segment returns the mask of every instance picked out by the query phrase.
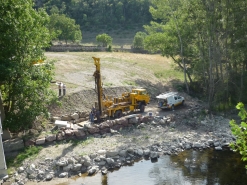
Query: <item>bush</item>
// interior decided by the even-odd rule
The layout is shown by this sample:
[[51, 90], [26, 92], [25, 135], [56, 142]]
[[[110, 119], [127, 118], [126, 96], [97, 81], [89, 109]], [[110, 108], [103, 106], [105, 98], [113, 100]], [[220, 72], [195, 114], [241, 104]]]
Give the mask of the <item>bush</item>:
[[112, 36], [111, 38], [108, 34], [104, 33], [102, 34], [100, 34], [96, 36], [96, 41], [102, 43], [103, 45], [103, 47], [107, 47], [107, 45], [111, 45], [112, 43], [112, 39], [113, 41]]
[[133, 43], [133, 48], [138, 49], [144, 49], [144, 43], [145, 37], [148, 35], [144, 32], [137, 32], [134, 38]]
[[112, 50], [112, 46], [110, 44], [107, 49], [108, 52], [111, 52]]

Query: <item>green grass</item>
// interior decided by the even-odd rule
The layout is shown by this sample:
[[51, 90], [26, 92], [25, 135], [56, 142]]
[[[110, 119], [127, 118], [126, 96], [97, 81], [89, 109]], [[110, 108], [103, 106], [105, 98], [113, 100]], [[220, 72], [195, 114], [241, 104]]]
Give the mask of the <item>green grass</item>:
[[149, 136], [145, 136], [145, 139], [149, 139], [150, 137]]
[[109, 86], [113, 86], [113, 83], [106, 82], [105, 84], [104, 82], [104, 86], [109, 87]]
[[127, 85], [136, 86], [136, 83], [132, 81], [124, 81], [123, 83]]
[[93, 137], [89, 137], [85, 140], [71, 140], [68, 142], [72, 143], [73, 146], [79, 146], [77, 145], [84, 146], [85, 146], [92, 143], [94, 140], [94, 138]]
[[11, 158], [6, 157], [6, 162], [8, 169], [8, 174], [12, 173], [14, 167], [15, 168], [20, 167], [23, 161], [28, 158], [37, 156], [37, 154], [41, 151], [43, 147], [39, 146], [29, 146], [31, 147], [27, 147], [15, 157], [9, 157]]
[[169, 79], [173, 78], [183, 80], [183, 73], [181, 71], [177, 71], [173, 69], [168, 70], [156, 71], [154, 69], [154, 74], [157, 78], [162, 79]]

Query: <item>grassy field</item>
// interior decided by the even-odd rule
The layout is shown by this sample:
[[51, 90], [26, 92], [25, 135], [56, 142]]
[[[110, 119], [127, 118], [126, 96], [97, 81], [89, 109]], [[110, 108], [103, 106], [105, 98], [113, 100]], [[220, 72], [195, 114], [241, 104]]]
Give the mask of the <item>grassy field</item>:
[[153, 85], [158, 84], [164, 84], [168, 83], [173, 80], [183, 81], [183, 73], [177, 69], [174, 63], [171, 59], [157, 55], [128, 53], [114, 52], [48, 52], [44, 54], [47, 56], [47, 60], [55, 60], [55, 74], [54, 81], [60, 81], [64, 82], [67, 86], [69, 92], [72, 92], [87, 88], [93, 88], [95, 87], [93, 74], [95, 69], [94, 61], [92, 57], [100, 58], [101, 64], [101, 70], [102, 80], [105, 86], [122, 86], [126, 85], [147, 86], [147, 84]]

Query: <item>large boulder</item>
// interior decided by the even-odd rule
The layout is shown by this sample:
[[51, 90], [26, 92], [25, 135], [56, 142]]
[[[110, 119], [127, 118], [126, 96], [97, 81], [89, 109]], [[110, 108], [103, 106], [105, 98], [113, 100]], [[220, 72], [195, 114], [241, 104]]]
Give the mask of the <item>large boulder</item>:
[[70, 115], [62, 115], [61, 117], [61, 121], [71, 121], [72, 119]]
[[72, 120], [76, 120], [79, 119], [79, 114], [78, 113], [74, 113], [70, 115], [70, 116]]
[[56, 140], [56, 135], [54, 134], [49, 134], [51, 135], [47, 135], [45, 138], [46, 142], [51, 142]]
[[44, 144], [46, 139], [45, 138], [45, 137], [41, 138], [36, 139], [35, 143], [36, 145], [40, 145]]
[[79, 129], [75, 129], [77, 130], [74, 130], [74, 135], [78, 138], [83, 138], [87, 135], [86, 134], [83, 130]]
[[109, 124], [106, 122], [101, 123], [99, 124], [99, 128], [102, 129], [109, 128]]
[[101, 136], [102, 135], [108, 133], [110, 133], [110, 128], [106, 128], [101, 130], [100, 131]]
[[23, 139], [17, 138], [15, 139], [14, 139], [3, 141], [3, 144], [4, 150], [6, 153], [9, 152], [16, 151], [20, 150], [24, 148], [24, 144]]
[[88, 132], [91, 134], [99, 133], [99, 128], [95, 127], [92, 127], [88, 129]]
[[128, 119], [129, 124], [137, 124], [138, 122], [138, 118], [137, 117], [133, 117]]
[[128, 156], [127, 155], [127, 150], [120, 150], [119, 152], [119, 156], [124, 157]]
[[106, 154], [107, 157], [113, 157], [118, 155], [118, 151], [107, 151]]

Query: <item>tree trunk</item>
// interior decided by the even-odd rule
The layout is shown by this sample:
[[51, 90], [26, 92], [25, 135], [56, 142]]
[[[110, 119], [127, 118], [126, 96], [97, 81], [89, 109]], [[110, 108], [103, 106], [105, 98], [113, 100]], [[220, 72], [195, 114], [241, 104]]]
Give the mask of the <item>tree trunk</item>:
[[[184, 72], [184, 68], [183, 65], [181, 65], [172, 55], [171, 57], [174, 61], [177, 65], [178, 63], [178, 65]], [[191, 84], [193, 83], [192, 79], [189, 73], [188, 74], [187, 68], [185, 71], [188, 78]]]

